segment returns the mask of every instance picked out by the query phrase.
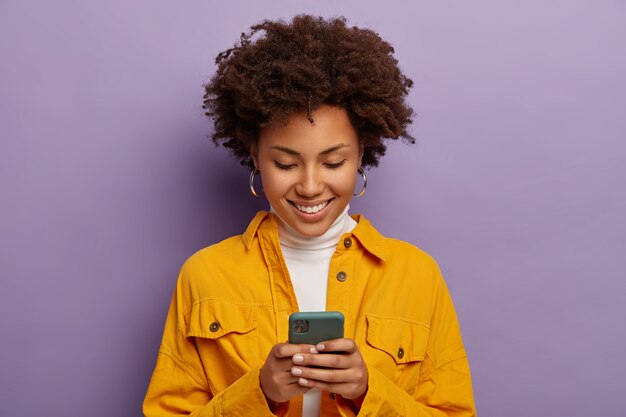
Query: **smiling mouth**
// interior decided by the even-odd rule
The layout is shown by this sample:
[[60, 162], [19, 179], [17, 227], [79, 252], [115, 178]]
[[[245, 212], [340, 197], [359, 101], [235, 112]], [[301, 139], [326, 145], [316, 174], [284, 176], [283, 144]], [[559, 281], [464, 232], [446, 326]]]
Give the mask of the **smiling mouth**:
[[330, 199], [320, 204], [312, 206], [299, 205], [291, 201], [289, 201], [297, 210], [303, 213], [310, 214], [315, 214], [319, 212], [325, 208], [332, 200], [333, 199]]

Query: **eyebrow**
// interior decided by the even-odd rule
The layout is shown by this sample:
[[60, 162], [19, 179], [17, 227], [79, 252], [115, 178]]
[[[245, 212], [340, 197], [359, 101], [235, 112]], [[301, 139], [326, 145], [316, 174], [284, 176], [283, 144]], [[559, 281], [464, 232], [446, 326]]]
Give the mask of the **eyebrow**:
[[[279, 145], [276, 145], [271, 147], [271, 149], [275, 149], [286, 153], [292, 155], [296, 156], [300, 156], [300, 153], [290, 148]], [[345, 144], [339, 144], [324, 150], [319, 154], [322, 155], [327, 155], [332, 153], [338, 150], [349, 146]]]

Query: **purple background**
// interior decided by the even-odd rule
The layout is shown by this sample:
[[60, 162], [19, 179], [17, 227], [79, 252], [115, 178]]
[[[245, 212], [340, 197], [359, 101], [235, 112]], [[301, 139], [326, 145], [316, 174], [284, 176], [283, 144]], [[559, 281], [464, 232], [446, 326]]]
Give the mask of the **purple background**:
[[383, 233], [417, 244], [438, 259], [455, 300], [472, 369], [477, 407], [481, 417], [569, 416], [624, 416], [625, 330], [626, 173], [626, 5], [624, 1], [475, 0], [470, 2], [258, 1], [237, 2], [187, 1], [0, 1], [0, 416], [137, 416], [153, 368], [170, 297], [180, 265], [193, 251], [243, 230], [252, 214], [265, 203], [249, 196], [246, 171], [208, 140], [212, 124], [201, 115], [202, 86], [214, 70], [213, 56], [234, 44], [243, 30], [259, 20], [310, 12], [327, 16], [346, 14], [352, 23], [373, 28], [393, 44], [404, 71], [416, 82], [410, 100], [419, 115], [413, 129], [419, 145], [392, 144], [380, 168], [370, 171], [368, 194], [354, 203], [352, 212], [365, 212]]

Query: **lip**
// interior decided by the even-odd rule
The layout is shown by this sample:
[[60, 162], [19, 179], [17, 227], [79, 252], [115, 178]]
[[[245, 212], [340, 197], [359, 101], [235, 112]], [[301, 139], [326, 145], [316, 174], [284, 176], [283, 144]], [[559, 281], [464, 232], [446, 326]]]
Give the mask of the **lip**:
[[[316, 202], [307, 202], [303, 204], [300, 202], [296, 202], [289, 200], [287, 200], [291, 208], [296, 215], [301, 219], [306, 222], [316, 222], [320, 220], [326, 216], [326, 214], [333, 203], [334, 198], [329, 199]], [[328, 202], [328, 204], [322, 209], [316, 213], [305, 213], [297, 209], [296, 204], [303, 206], [311, 207]]]
[[317, 201], [308, 201], [302, 202], [291, 200], [287, 200], [290, 204], [294, 205], [294, 204], [302, 206], [311, 207], [312, 207], [328, 202], [332, 201], [334, 198], [328, 198], [330, 199], [326, 199]]

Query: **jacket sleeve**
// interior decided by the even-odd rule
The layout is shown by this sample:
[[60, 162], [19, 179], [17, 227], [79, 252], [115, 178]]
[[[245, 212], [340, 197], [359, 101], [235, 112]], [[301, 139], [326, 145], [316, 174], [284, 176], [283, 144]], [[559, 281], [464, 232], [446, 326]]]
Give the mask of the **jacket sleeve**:
[[212, 392], [208, 382], [207, 373], [221, 371], [217, 369], [205, 369], [193, 338], [188, 338], [185, 331], [184, 304], [181, 288], [181, 279], [179, 278], [177, 288], [173, 296], [166, 321], [165, 328], [154, 371], [143, 404], [144, 417], [192, 416], [197, 417], [222, 416], [271, 416], [285, 414], [285, 410], [279, 410], [274, 415], [270, 410], [259, 383], [259, 367], [251, 369], [227, 388], [216, 394]]
[[375, 368], [368, 367], [368, 390], [359, 410], [347, 401], [342, 399], [338, 402], [341, 415], [345, 417], [352, 416], [380, 416], [443, 417], [476, 417], [469, 365], [462, 341], [457, 318], [449, 293], [438, 268], [435, 263], [433, 275], [434, 280], [429, 339], [424, 359], [420, 371], [419, 379], [413, 389], [406, 390], [398, 386], [387, 376]]

